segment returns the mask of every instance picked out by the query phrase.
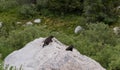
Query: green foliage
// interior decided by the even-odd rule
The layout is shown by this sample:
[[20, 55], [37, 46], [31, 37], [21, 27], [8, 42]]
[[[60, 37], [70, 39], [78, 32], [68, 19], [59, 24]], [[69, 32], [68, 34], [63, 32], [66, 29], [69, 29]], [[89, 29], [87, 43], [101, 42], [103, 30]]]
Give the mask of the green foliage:
[[86, 18], [87, 16], [87, 21], [90, 22], [103, 21], [105, 16], [107, 15], [103, 13], [103, 8], [102, 1], [100, 0], [93, 0], [95, 1], [89, 0], [85, 0], [84, 3], [84, 14]]
[[105, 46], [106, 48], [106, 44], [107, 45], [113, 46], [116, 45], [117, 41], [115, 40], [117, 39], [108, 26], [102, 23], [99, 23], [95, 24], [91, 24], [87, 25], [87, 30], [83, 31], [78, 37], [77, 39], [79, 39], [83, 41], [79, 41], [76, 43], [80, 43], [80, 47], [77, 48], [84, 54], [91, 56], [96, 55], [96, 52], [101, 51]]
[[49, 5], [46, 4], [48, 4], [48, 0], [37, 0], [37, 7], [38, 9], [45, 8]]
[[96, 1], [88, 0], [60, 0], [62, 1], [56, 0], [43, 0], [45, 1], [38, 0], [37, 3], [37, 9], [40, 11], [42, 9], [52, 10], [52, 12], [57, 14], [58, 16], [58, 14], [63, 15], [70, 13], [78, 14], [82, 15], [81, 14], [86, 17], [86, 20], [88, 23], [93, 22], [91, 23], [101, 22], [105, 22], [107, 24], [111, 24], [118, 21], [119, 12], [117, 8], [120, 4], [120, 1], [119, 0], [113, 1], [115, 0], [94, 0]]
[[0, 70], [3, 70], [3, 63], [1, 59], [0, 60]]
[[16, 0], [18, 4], [22, 5], [27, 4], [31, 4], [32, 2], [32, 0]]
[[120, 69], [119, 64], [120, 66], [120, 57], [119, 52], [120, 54], [120, 47], [119, 49], [120, 45], [117, 45], [113, 47], [109, 46], [106, 46], [102, 51], [98, 52], [97, 52], [96, 56], [92, 57], [101, 63], [106, 69], [107, 67], [107, 70], [119, 70]]
[[20, 27], [18, 26], [20, 25], [18, 25], [13, 21], [8, 21], [10, 20], [7, 21], [6, 19], [6, 22], [3, 22], [2, 27], [0, 29], [0, 36], [3, 36], [8, 37], [10, 32], [10, 31], [15, 30]]
[[117, 8], [120, 4], [120, 0], [108, 0], [110, 1], [106, 0], [103, 0], [103, 4], [105, 8], [104, 11], [107, 16], [105, 18], [104, 22], [108, 24], [110, 24], [117, 21], [118, 20], [119, 12], [116, 11], [118, 11]]
[[118, 43], [114, 48], [113, 46], [113, 50], [112, 48], [110, 52], [112, 52], [110, 57], [110, 61], [108, 62], [111, 62], [107, 65], [109, 65], [109, 70], [119, 70], [120, 68], [119, 64], [120, 66], [120, 53], [119, 55], [120, 51], [120, 44]]
[[16, 7], [18, 4], [16, 1], [17, 0], [0, 0], [0, 12], [3, 12], [7, 11], [12, 8]]
[[79, 44], [77, 45], [76, 45], [78, 50], [83, 54], [85, 54], [93, 58], [99, 62], [102, 66], [109, 70], [118, 70], [120, 69], [119, 67], [120, 63], [119, 59], [120, 55], [119, 56], [120, 50], [120, 46], [119, 44], [120, 40], [119, 40], [120, 38], [117, 38], [113, 33], [109, 27], [109, 26], [102, 23], [99, 23], [95, 24], [91, 24], [87, 25], [87, 30], [84, 31], [78, 36], [79, 37], [74, 39], [81, 39], [77, 41], [76, 40], [76, 44]]
[[23, 18], [31, 18], [36, 15], [37, 15], [37, 12], [34, 4], [24, 4], [26, 5], [22, 5], [21, 9], [20, 7], [19, 15]]
[[83, 8], [83, 4], [81, 3], [84, 1], [80, 0], [48, 0], [47, 3], [47, 7], [52, 10], [57, 11], [59, 11], [61, 13], [67, 13], [72, 12], [75, 11], [73, 12], [79, 11], [79, 13], [81, 13]]
[[[2, 53], [2, 58], [3, 58], [8, 55], [8, 54], [14, 50], [16, 49], [14, 48], [10, 48], [7, 46], [11, 46], [6, 43], [8, 40], [9, 36], [11, 32], [11, 31], [16, 30], [21, 28], [21, 26], [17, 25], [15, 22], [8, 19], [9, 20], [5, 19], [6, 22], [3, 22], [2, 27], [0, 29], [0, 53]], [[8, 48], [9, 48], [9, 49], [8, 50]], [[6, 49], [7, 49], [7, 50], [6, 51]]]
[[117, 21], [118, 19], [117, 20], [118, 16], [118, 13], [116, 12], [117, 10], [117, 6], [119, 6], [120, 4], [120, 0], [115, 0], [117, 1], [111, 0], [93, 0], [95, 1], [89, 0], [85, 0], [84, 3], [84, 15], [87, 19], [88, 22], [97, 22], [95, 21], [101, 22], [105, 22], [106, 24], [110, 24]]

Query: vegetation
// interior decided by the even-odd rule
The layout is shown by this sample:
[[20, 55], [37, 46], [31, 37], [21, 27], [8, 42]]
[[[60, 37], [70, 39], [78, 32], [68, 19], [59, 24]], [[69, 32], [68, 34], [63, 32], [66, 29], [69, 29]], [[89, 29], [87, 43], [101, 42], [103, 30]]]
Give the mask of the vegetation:
[[40, 7], [46, 8], [52, 10], [53, 12], [57, 11], [57, 13], [59, 13], [63, 15], [63, 14], [70, 13], [76, 13], [80, 15], [84, 15], [82, 16], [86, 17], [86, 21], [89, 22], [93, 22], [93, 23], [97, 21], [100, 22], [105, 22], [106, 24], [110, 24], [117, 21], [119, 11], [118, 13], [117, 8], [120, 4], [120, 0], [115, 0], [117, 1], [111, 0], [104, 0], [106, 1], [102, 0], [93, 0], [95, 1], [89, 0], [47, 0], [43, 1], [38, 1], [41, 2], [37, 4], [41, 6]]
[[[63, 43], [67, 45], [73, 44], [75, 47], [79, 52], [92, 58], [99, 62], [102, 66], [108, 70], [120, 70], [120, 54], [119, 56], [120, 50], [120, 39], [119, 35], [115, 35], [113, 32], [111, 27], [115, 26], [116, 25], [120, 25], [120, 18], [118, 13], [119, 9], [115, 9], [120, 5], [120, 0], [115, 0], [117, 1], [111, 0], [99, 0], [95, 1], [87, 0], [70, 0], [72, 1], [66, 0], [60, 0], [62, 1], [56, 0], [37, 0], [37, 4], [33, 4], [31, 1], [33, 0], [11, 0], [13, 1], [7, 0], [0, 0], [0, 19], [3, 23], [1, 28], [0, 29], [0, 53], [2, 54], [2, 58], [0, 58], [0, 70], [2, 70], [3, 66], [1, 65], [3, 61], [3, 60], [7, 55], [15, 50], [22, 48], [25, 45], [29, 42], [37, 38], [41, 37], [45, 37], [51, 35], [53, 35]], [[35, 24], [31, 26], [22, 26], [28, 21], [33, 21], [34, 19], [35, 18], [41, 18], [42, 22], [40, 24], [36, 25]], [[83, 26], [84, 30], [77, 34], [74, 34], [74, 30], [77, 25]], [[17, 20], [22, 22], [22, 24], [16, 24]]]

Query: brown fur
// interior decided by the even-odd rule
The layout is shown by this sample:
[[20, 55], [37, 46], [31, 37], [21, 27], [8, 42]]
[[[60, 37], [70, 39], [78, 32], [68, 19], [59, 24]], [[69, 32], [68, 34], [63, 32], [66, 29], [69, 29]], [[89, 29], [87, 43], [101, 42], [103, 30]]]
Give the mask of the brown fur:
[[43, 47], [47, 45], [49, 45], [50, 42], [52, 42], [52, 38], [55, 36], [50, 36], [44, 40], [44, 42]]

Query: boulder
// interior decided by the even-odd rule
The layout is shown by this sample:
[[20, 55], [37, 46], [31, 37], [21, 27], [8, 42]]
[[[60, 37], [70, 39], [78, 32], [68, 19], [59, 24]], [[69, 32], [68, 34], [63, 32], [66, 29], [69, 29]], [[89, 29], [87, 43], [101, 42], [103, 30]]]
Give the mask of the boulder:
[[75, 35], [76, 34], [83, 30], [84, 29], [80, 26], [77, 26], [74, 31]]
[[36, 19], [35, 18], [34, 23], [41, 23], [41, 19]]
[[18, 69], [25, 70], [105, 70], [99, 63], [92, 59], [86, 56], [81, 54], [75, 49], [72, 50], [74, 51], [67, 51], [65, 50], [67, 46], [63, 44], [55, 38], [51, 39], [54, 41], [49, 44], [49, 45], [42, 47], [43, 43], [45, 39], [46, 38], [39, 38], [32, 41], [23, 47], [22, 49], [18, 50], [15, 51], [10, 54], [5, 58], [4, 63], [4, 68], [6, 68], [6, 70], [10, 70], [11, 66], [14, 70], [15, 67], [15, 70], [20, 70]]

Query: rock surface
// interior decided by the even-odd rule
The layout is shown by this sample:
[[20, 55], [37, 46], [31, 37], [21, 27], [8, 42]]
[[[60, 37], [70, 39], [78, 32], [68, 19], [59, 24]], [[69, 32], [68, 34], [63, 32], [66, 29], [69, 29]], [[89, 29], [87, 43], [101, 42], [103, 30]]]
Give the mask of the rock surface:
[[63, 44], [60, 42], [55, 38], [51, 39], [54, 41], [52, 42], [48, 45], [43, 48], [42, 46], [43, 44], [43, 40], [44, 42], [45, 38], [38, 38], [31, 42], [26, 45], [22, 49], [18, 50], [15, 51], [7, 56], [4, 61], [4, 67], [8, 66], [6, 70], [10, 70], [9, 68], [12, 66], [16, 68], [16, 70], [19, 70], [21, 68], [23, 70], [105, 70], [101, 65], [92, 59], [86, 56], [81, 54], [75, 49], [72, 50], [74, 51], [67, 51], [65, 50], [67, 46]]

